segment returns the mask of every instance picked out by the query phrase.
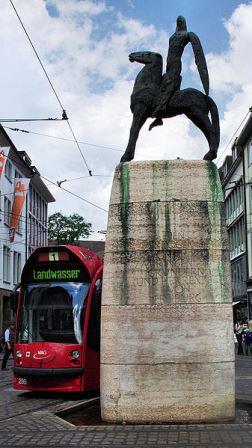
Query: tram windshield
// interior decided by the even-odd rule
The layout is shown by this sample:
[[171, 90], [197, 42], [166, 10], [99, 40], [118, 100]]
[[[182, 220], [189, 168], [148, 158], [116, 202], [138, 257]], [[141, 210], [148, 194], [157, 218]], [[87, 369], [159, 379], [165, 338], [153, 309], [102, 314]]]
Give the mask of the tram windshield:
[[82, 343], [82, 336], [86, 303], [86, 299], [88, 294], [90, 283], [61, 282], [50, 283], [30, 284], [22, 288], [22, 299], [18, 322], [18, 332], [17, 339], [19, 343], [44, 342], [73, 343]]

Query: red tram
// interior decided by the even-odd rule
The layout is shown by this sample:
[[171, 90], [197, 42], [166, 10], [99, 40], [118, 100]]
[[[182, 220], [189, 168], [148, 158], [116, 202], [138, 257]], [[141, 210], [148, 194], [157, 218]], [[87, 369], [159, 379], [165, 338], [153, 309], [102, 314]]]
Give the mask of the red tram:
[[24, 390], [64, 392], [84, 392], [99, 389], [100, 351], [100, 318], [103, 261], [84, 247], [66, 245], [67, 246], [56, 246], [42, 247], [35, 250], [27, 261], [22, 272], [21, 285], [18, 302], [16, 338], [14, 357], [14, 388]]

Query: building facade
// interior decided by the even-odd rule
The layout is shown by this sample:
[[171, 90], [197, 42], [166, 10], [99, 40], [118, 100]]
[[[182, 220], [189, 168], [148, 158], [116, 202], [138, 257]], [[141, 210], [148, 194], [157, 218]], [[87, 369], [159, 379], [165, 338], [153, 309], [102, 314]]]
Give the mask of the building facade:
[[252, 114], [236, 139], [232, 148], [232, 156], [227, 156], [222, 166], [219, 171], [220, 173], [225, 202], [226, 216], [226, 223], [229, 235], [230, 249], [230, 255], [232, 279], [232, 290], [234, 310], [234, 320], [239, 320], [252, 319], [252, 219], [251, 221], [252, 213]]
[[[4, 129], [0, 125], [0, 148], [9, 148], [4, 170], [0, 179], [0, 332], [4, 329], [14, 317], [14, 305], [12, 302], [11, 292], [19, 283], [22, 269], [25, 262], [28, 257], [35, 248], [47, 244], [47, 219], [48, 203], [53, 202], [54, 198], [42, 180], [38, 171], [34, 165], [33, 167], [29, 157], [25, 151], [18, 151]], [[19, 220], [17, 230], [15, 236], [14, 241], [10, 241], [10, 228], [13, 211], [14, 184], [18, 178], [29, 178], [29, 184]]]

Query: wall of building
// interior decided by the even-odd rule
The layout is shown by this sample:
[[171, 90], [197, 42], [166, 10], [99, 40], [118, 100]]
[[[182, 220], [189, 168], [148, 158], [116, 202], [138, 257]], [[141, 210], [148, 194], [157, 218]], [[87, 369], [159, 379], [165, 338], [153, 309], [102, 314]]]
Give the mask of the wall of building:
[[18, 177], [23, 177], [22, 171], [10, 161], [8, 160], [3, 174], [0, 180], [0, 256], [0, 329], [4, 328], [8, 323], [9, 319], [14, 317], [11, 308], [10, 293], [20, 280], [21, 270], [25, 262], [26, 252], [25, 246], [26, 236], [26, 219], [25, 212], [27, 204], [27, 197], [23, 208], [24, 212], [20, 218], [18, 230], [15, 236], [14, 242], [10, 244], [9, 237], [9, 227], [11, 216], [14, 186], [14, 179]]
[[[13, 306], [11, 296], [12, 290], [19, 284], [22, 270], [27, 258], [36, 247], [42, 246], [47, 244], [47, 225], [48, 203], [55, 200], [41, 179], [36, 167], [31, 166], [31, 161], [27, 154], [23, 151], [18, 151], [0, 124], [0, 147], [10, 147], [8, 157], [5, 164], [5, 168], [0, 180], [0, 332], [4, 329], [13, 318]], [[12, 205], [14, 197], [14, 184], [16, 178], [30, 178], [30, 182], [21, 214], [17, 231], [13, 243], [9, 238], [10, 221], [12, 214]]]
[[223, 174], [223, 183], [222, 183], [225, 201], [226, 223], [228, 231], [230, 247], [231, 277], [232, 275], [232, 294], [234, 309], [234, 321], [245, 318], [248, 314], [247, 291], [247, 272], [246, 249], [246, 215], [245, 196], [244, 179], [243, 158], [241, 150], [238, 154], [237, 147], [232, 147], [232, 156], [227, 157], [221, 169]]
[[247, 249], [248, 271], [248, 278], [252, 280], [252, 138], [250, 138], [244, 146], [244, 171], [245, 177], [246, 199], [246, 210], [247, 242]]

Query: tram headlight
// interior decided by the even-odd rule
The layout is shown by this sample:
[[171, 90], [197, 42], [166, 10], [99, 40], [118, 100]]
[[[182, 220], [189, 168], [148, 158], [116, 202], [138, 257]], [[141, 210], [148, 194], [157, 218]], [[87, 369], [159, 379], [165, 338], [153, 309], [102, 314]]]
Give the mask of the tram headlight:
[[69, 355], [70, 356], [71, 356], [76, 359], [78, 359], [80, 356], [80, 352], [78, 350], [74, 350], [70, 352]]
[[17, 350], [16, 353], [17, 358], [21, 358], [22, 356], [22, 352], [19, 350]]

